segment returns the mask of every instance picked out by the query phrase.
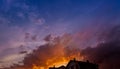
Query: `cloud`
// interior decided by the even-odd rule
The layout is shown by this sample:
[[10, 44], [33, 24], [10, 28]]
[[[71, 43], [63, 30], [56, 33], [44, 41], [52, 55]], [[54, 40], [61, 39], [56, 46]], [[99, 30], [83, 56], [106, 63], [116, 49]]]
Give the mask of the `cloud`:
[[119, 61], [120, 55], [120, 36], [119, 38], [120, 32], [120, 26], [116, 26], [108, 29], [106, 29], [108, 30], [104, 32], [104, 36], [103, 34], [102, 37], [104, 40], [105, 41], [100, 43], [95, 47], [93, 48], [89, 47], [83, 50], [82, 53], [82, 54], [85, 58], [83, 59], [87, 59], [93, 62], [95, 62], [99, 64], [100, 69], [119, 69], [120, 68], [119, 64], [120, 66], [120, 59]]
[[[54, 63], [62, 61], [68, 62], [69, 60], [74, 58], [75, 57], [80, 59], [81, 60], [91, 60], [89, 61], [94, 62], [98, 64], [99, 64], [99, 68], [102, 69], [119, 69], [120, 67], [119, 68], [120, 60], [119, 62], [120, 54], [120, 36], [119, 38], [120, 32], [120, 26], [116, 26], [114, 27], [108, 28], [104, 31], [101, 32], [101, 34], [105, 33], [103, 34], [105, 35], [100, 35], [96, 37], [101, 37], [101, 41], [99, 42], [98, 42], [97, 46], [88, 46], [87, 48], [81, 49], [77, 48], [82, 44], [74, 45], [77, 43], [73, 43], [76, 41], [81, 39], [81, 42], [83, 39], [83, 42], [87, 40], [91, 39], [94, 35], [89, 33], [94, 33], [91, 31], [89, 31], [89, 30], [82, 34], [83, 33], [74, 34], [76, 35], [65, 34], [61, 36], [45, 36], [47, 37], [51, 37], [49, 41], [48, 39], [45, 44], [38, 47], [31, 53], [26, 56], [25, 57], [23, 61], [23, 66], [25, 69], [30, 68], [32, 68], [33, 64], [37, 66], [39, 66], [47, 68], [52, 65], [54, 65]], [[87, 35], [89, 34], [90, 34], [91, 35]], [[104, 43], [103, 41], [104, 39]], [[76, 39], [77, 38], [79, 39]], [[57, 61], [56, 60], [57, 58]]]
[[11, 55], [6, 55], [8, 56], [4, 57], [2, 61], [5, 62], [11, 62], [11, 65], [13, 61], [16, 61], [17, 63], [18, 59], [21, 59], [19, 58], [23, 57], [23, 55], [17, 54], [9, 54]]
[[18, 11], [17, 16], [23, 19], [25, 19], [25, 17], [24, 13], [20, 12], [19, 13]]
[[[28, 69], [32, 68], [33, 65], [38, 65], [42, 67], [43, 66], [44, 68], [48, 68], [49, 66], [53, 66], [53, 65], [57, 63], [55, 62], [63, 63], [61, 62], [65, 63], [69, 61], [69, 60], [74, 58], [75, 56], [82, 60], [80, 56], [79, 58], [80, 54], [80, 52], [77, 48], [71, 49], [73, 48], [67, 48], [68, 45], [69, 47], [69, 43], [71, 40], [71, 35], [67, 34], [64, 34], [64, 35], [60, 37], [61, 36], [56, 37], [52, 36], [54, 37], [51, 37], [49, 41], [45, 41], [48, 42], [43, 45], [40, 45], [37, 49], [33, 50], [33, 52], [25, 56], [24, 60], [23, 61], [23, 68]], [[47, 35], [46, 37], [48, 37]], [[7, 59], [9, 59], [8, 57]]]
[[30, 23], [38, 25], [43, 25], [45, 23], [45, 19], [41, 17], [40, 17], [39, 13], [35, 12], [37, 13], [33, 12], [29, 12], [28, 15], [28, 19], [30, 22]]
[[[81, 44], [83, 42], [87, 40], [89, 41], [93, 36], [94, 35], [89, 33], [92, 33], [92, 31], [90, 31], [92, 29], [88, 30], [88, 32], [86, 29], [85, 32], [81, 32], [74, 35], [66, 34], [66, 33], [62, 35], [61, 34], [57, 35], [54, 35], [52, 36], [56, 38], [50, 38], [51, 40], [50, 39], [50, 44], [51, 45], [47, 44], [49, 41], [46, 43], [35, 39], [39, 39], [37, 35], [33, 32], [37, 29], [36, 28], [35, 26], [35, 30], [31, 30], [33, 27], [32, 28], [30, 27], [29, 26], [27, 32], [29, 31], [29, 33], [26, 33], [20, 32], [18, 34], [17, 36], [16, 34], [15, 41], [12, 40], [11, 45], [12, 43], [12, 48], [17, 47], [21, 46], [20, 45], [22, 40], [25, 39], [26, 41], [22, 43], [24, 47], [23, 48], [23, 49], [27, 47], [32, 48], [30, 49], [35, 49], [32, 53], [28, 55], [24, 58], [23, 62], [25, 65], [26, 66], [32, 66], [32, 64], [36, 64], [36, 65], [40, 64], [42, 66], [46, 65], [45, 66], [45, 67], [49, 66], [49, 64], [53, 62], [57, 62], [56, 59], [61, 59], [58, 61], [62, 61], [64, 60], [64, 56], [66, 60], [69, 61], [69, 60], [75, 58], [73, 57], [83, 58], [78, 56], [80, 56], [80, 54], [79, 47], [82, 46], [80, 47], [85, 46]], [[46, 62], [50, 59], [54, 59], [48, 63]], [[61, 28], [63, 25], [59, 24], [61, 27], [59, 27], [61, 31]], [[41, 62], [42, 63], [38, 63], [39, 59]], [[55, 32], [56, 29], [53, 28]], [[20, 43], [19, 40], [19, 39], [21, 39]], [[77, 46], [76, 43], [78, 43], [79, 43]], [[15, 31], [13, 32], [17, 32], [19, 31]], [[58, 28], [56, 26], [54, 27]], [[65, 32], [64, 30], [63, 34]], [[91, 35], [86, 35], [89, 34], [90, 34]], [[33, 41], [34, 39], [36, 40], [34, 41]], [[42, 55], [40, 56], [39, 56], [37, 55]], [[75, 41], [79, 41], [78, 42], [77, 42]], [[40, 45], [43, 44], [45, 45]], [[15, 46], [18, 45], [19, 45], [19, 46]], [[49, 55], [47, 54], [50, 53]], [[44, 57], [40, 57], [42, 56], [43, 56]], [[51, 58], [54, 57], [56, 58]], [[57, 25], [58, 27], [58, 23]], [[85, 43], [87, 43], [86, 41]], [[59, 51], [59, 55], [58, 53]], [[77, 38], [79, 39], [76, 39]], [[58, 50], [59, 49], [61, 50]], [[63, 57], [60, 57], [61, 56]], [[32, 59], [34, 60], [31, 60]]]
[[[8, 67], [14, 64], [16, 64], [21, 61], [22, 61], [24, 56], [26, 55], [24, 54], [10, 54], [6, 56], [2, 58], [1, 57], [2, 61], [1, 59], [2, 63], [0, 63], [1, 67], [0, 65], [0, 68], [5, 66], [6, 67]], [[6, 66], [6, 65], [7, 65], [8, 66]]]
[[0, 15], [0, 24], [6, 24], [11, 23], [10, 20], [4, 17], [1, 17]]
[[39, 25], [43, 25], [45, 22], [46, 21], [42, 18], [38, 18], [37, 20], [36, 18], [35, 24]]

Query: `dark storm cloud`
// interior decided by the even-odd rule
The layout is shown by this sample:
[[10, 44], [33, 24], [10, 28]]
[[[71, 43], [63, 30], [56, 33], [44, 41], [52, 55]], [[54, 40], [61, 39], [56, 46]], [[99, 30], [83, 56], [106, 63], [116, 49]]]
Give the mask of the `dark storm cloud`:
[[91, 60], [90, 61], [98, 63], [100, 65], [100, 69], [120, 69], [120, 36], [119, 38], [120, 32], [120, 26], [115, 26], [117, 27], [110, 28], [105, 31], [101, 38], [104, 40], [100, 43], [94, 48], [90, 48], [90, 47], [85, 49], [85, 50], [82, 51], [82, 55], [86, 58], [85, 59]]

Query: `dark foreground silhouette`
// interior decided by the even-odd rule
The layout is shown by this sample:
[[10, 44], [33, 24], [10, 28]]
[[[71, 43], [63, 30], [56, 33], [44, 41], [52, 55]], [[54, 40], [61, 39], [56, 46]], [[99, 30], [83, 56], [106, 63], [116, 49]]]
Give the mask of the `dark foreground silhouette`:
[[56, 66], [52, 67], [49, 67], [49, 69], [98, 69], [98, 65], [93, 63], [88, 62], [90, 61], [85, 62], [81, 61], [78, 61], [74, 59], [75, 60], [70, 60], [68, 63], [66, 67], [65, 66], [55, 67]]

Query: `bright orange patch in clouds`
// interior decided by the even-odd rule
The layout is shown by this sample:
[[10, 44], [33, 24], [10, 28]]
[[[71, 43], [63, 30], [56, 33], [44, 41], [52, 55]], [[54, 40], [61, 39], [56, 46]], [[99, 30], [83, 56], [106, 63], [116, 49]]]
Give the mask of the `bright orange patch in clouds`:
[[[74, 58], [74, 57], [78, 57], [78, 55], [75, 55], [71, 56], [69, 58], [65, 57], [61, 57], [57, 59], [55, 58], [54, 58], [47, 60], [46, 65], [48, 66], [44, 66], [42, 67], [43, 66], [38, 66], [34, 64], [33, 63], [33, 68], [31, 69], [49, 69], [49, 67], [55, 67], [66, 66], [70, 60]], [[77, 59], [82, 60], [83, 60], [83, 57], [80, 57]]]

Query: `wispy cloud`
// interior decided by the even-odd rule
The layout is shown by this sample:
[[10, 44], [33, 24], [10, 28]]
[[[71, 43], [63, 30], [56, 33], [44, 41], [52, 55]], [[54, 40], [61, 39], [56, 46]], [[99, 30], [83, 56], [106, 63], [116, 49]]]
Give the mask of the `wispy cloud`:
[[11, 23], [9, 19], [4, 17], [0, 16], [0, 24], [5, 24], [8, 25], [6, 24]]

